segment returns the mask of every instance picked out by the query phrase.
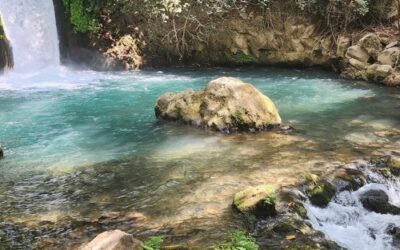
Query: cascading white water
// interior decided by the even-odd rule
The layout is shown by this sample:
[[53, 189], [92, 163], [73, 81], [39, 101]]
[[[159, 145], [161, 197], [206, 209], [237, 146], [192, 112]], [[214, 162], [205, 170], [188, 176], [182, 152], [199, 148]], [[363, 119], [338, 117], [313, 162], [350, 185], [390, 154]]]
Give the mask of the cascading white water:
[[52, 0], [0, 0], [0, 14], [3, 18], [6, 34], [11, 43], [14, 61], [14, 70], [20, 72], [29, 72], [48, 67], [60, 65], [59, 44], [53, 2]]
[[368, 184], [354, 192], [344, 191], [337, 194], [334, 200], [329, 203], [328, 207], [324, 208], [314, 207], [308, 200], [305, 204], [310, 222], [314, 229], [322, 232], [330, 239], [336, 242], [343, 247], [350, 250], [391, 250], [397, 249], [392, 246], [392, 236], [388, 234], [387, 229], [391, 226], [400, 227], [400, 215], [382, 214], [369, 211], [365, 209], [360, 201], [360, 196], [369, 190], [382, 190], [388, 195], [390, 203], [396, 206], [400, 206], [400, 182], [395, 180], [388, 181], [378, 176], [368, 176], [374, 178], [376, 183], [372, 183]]

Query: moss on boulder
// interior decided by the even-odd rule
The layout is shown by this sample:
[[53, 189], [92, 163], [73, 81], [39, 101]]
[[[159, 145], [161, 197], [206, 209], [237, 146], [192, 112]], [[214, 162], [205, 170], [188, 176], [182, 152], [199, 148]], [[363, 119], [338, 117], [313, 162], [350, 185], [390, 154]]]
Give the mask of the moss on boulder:
[[312, 204], [319, 207], [326, 207], [331, 200], [334, 196], [336, 192], [336, 187], [326, 180], [320, 179], [318, 176], [310, 174], [306, 176], [306, 178], [309, 183], [306, 188], [307, 194]]
[[277, 195], [275, 187], [270, 185], [259, 185], [261, 186], [251, 187], [239, 192], [234, 195], [233, 206], [241, 212], [248, 214], [253, 214], [258, 217], [276, 216], [277, 212], [275, 207], [277, 200]]

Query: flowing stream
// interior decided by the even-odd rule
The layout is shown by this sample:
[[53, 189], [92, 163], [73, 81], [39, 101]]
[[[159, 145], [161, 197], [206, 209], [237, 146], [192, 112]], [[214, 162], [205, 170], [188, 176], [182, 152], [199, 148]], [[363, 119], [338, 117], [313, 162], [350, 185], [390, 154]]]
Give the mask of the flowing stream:
[[[234, 69], [214, 68], [198, 70], [192, 69], [171, 69], [163, 71], [147, 71], [123, 73], [113, 72], [74, 71], [59, 65], [58, 45], [52, 1], [14, 0], [0, 2], [0, 8], [13, 49], [16, 69], [0, 77], [0, 141], [5, 150], [5, 158], [0, 161], [0, 247], [20, 248], [73, 247], [78, 246], [103, 230], [118, 228], [133, 233], [141, 239], [153, 234], [167, 235], [170, 241], [183, 242], [200, 249], [226, 236], [229, 232], [243, 226], [230, 208], [232, 195], [243, 188], [264, 183], [272, 183], [283, 186], [294, 183], [306, 171], [327, 172], [333, 165], [348, 162], [367, 155], [398, 151], [400, 144], [400, 90], [359, 82], [340, 80], [330, 73], [314, 70], [255, 69], [251, 68]], [[293, 135], [284, 135], [270, 132], [226, 135], [172, 123], [156, 121], [154, 114], [154, 104], [161, 93], [179, 91], [189, 88], [202, 89], [208, 81], [220, 76], [235, 76], [253, 84], [275, 102], [285, 123], [293, 125], [298, 131]]]
[[381, 176], [374, 174], [370, 183], [356, 191], [351, 192], [344, 191], [336, 195], [333, 201], [329, 203], [328, 207], [323, 209], [313, 206], [308, 202], [305, 204], [312, 226], [317, 230], [324, 232], [327, 237], [349, 250], [380, 249], [396, 249], [393, 245], [392, 235], [390, 235], [390, 228], [400, 227], [400, 215], [384, 214], [369, 211], [364, 208], [360, 200], [361, 195], [370, 190], [382, 190], [388, 195], [390, 203], [396, 206], [400, 206], [400, 185], [398, 180], [391, 180], [389, 181]]

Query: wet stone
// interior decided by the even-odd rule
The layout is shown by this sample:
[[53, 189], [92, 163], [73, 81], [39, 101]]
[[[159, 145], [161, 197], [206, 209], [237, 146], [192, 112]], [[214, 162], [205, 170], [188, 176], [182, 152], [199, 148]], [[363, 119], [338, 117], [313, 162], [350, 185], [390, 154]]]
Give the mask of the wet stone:
[[400, 227], [396, 227], [394, 224], [390, 224], [385, 231], [388, 234], [392, 236], [392, 246], [397, 249], [400, 248]]
[[329, 182], [325, 180], [320, 180], [318, 179], [308, 185], [307, 190], [308, 196], [312, 204], [319, 207], [323, 207], [322, 208], [326, 207], [334, 196], [336, 192], [336, 187]]
[[386, 214], [393, 214], [397, 215], [400, 214], [400, 208], [397, 207], [389, 203], [389, 198], [385, 191], [381, 190], [370, 190], [368, 191], [367, 191], [361, 195], [360, 200], [363, 205], [366, 209], [377, 213]]

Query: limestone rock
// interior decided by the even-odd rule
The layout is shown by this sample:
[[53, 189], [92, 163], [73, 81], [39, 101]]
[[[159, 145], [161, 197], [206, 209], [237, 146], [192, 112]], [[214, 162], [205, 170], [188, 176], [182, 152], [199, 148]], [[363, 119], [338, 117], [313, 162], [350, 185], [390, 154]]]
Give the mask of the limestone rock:
[[392, 47], [387, 49], [386, 49], [379, 54], [378, 57], [378, 63], [382, 64], [383, 65], [389, 65], [393, 67], [397, 65], [398, 65], [400, 58], [400, 47]]
[[356, 59], [361, 62], [366, 63], [368, 62], [369, 56], [366, 50], [362, 48], [362, 47], [358, 45], [354, 45], [354, 46], [349, 47], [346, 53], [346, 58], [351, 59], [351, 58]]
[[353, 66], [354, 67], [359, 70], [363, 70], [367, 67], [367, 63], [359, 61], [359, 60], [352, 58], [349, 59], [349, 64]]
[[337, 42], [337, 46], [336, 55], [339, 57], [345, 57], [346, 52], [349, 47], [350, 47], [351, 43], [351, 39], [348, 37], [343, 36], [339, 36]]
[[390, 75], [393, 69], [390, 65], [386, 65], [374, 64], [367, 67], [366, 72], [366, 74], [368, 78], [377, 82], [379, 82], [383, 81], [386, 77]]
[[359, 41], [360, 47], [367, 51], [368, 55], [376, 59], [379, 53], [383, 49], [382, 46], [381, 42], [377, 34], [373, 33], [370, 33], [366, 35]]
[[258, 217], [274, 216], [277, 214], [275, 206], [276, 200], [276, 192], [274, 187], [269, 185], [260, 185], [262, 186], [251, 187], [239, 192], [234, 195], [233, 206], [243, 213], [248, 213], [256, 215]]
[[94, 239], [89, 243], [81, 248], [81, 250], [143, 250], [142, 243], [138, 240], [134, 239], [132, 235], [126, 233], [119, 230], [114, 230], [112, 231], [107, 231], [100, 234]]
[[394, 87], [395, 86], [400, 86], [400, 71], [398, 70], [394, 70], [396, 71], [392, 71], [390, 75], [383, 80], [382, 83], [388, 86]]
[[178, 93], [167, 93], [160, 96], [157, 101], [155, 109], [155, 113], [158, 118], [169, 120], [174, 120], [202, 127], [206, 127], [222, 131], [233, 131], [237, 130], [246, 131], [262, 130], [281, 123], [281, 118], [273, 102], [250, 84], [243, 82], [237, 78], [227, 77], [222, 77], [208, 83], [204, 90], [195, 93], [193, 90], [188, 90]]

